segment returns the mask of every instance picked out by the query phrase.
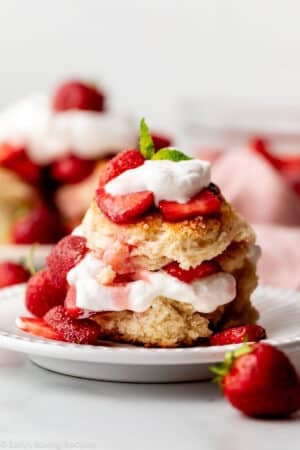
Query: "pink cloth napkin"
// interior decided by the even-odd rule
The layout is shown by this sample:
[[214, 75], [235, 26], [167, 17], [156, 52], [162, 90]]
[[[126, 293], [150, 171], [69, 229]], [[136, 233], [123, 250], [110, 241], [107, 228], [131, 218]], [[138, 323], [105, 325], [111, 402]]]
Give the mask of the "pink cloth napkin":
[[261, 283], [286, 288], [300, 289], [300, 266], [299, 262], [300, 236], [300, 199], [292, 190], [284, 178], [262, 157], [247, 149], [239, 151], [232, 151], [224, 154], [216, 159], [213, 165], [212, 176], [214, 182], [220, 185], [225, 196], [254, 226], [257, 233], [258, 243], [262, 249], [262, 256], [258, 264], [258, 269]]

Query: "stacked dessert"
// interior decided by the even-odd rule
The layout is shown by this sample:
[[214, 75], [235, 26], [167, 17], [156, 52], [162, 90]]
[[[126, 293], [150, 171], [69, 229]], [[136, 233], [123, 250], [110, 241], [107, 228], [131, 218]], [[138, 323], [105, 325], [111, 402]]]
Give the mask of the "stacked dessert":
[[[0, 113], [0, 177], [7, 179], [7, 190], [13, 190], [16, 183], [19, 187], [19, 194], [5, 216], [5, 226], [1, 223], [0, 228], [6, 228], [0, 235], [0, 243], [10, 242], [27, 244], [33, 242], [47, 243], [56, 242], [66, 227], [70, 228], [81, 218], [89, 203], [95, 175], [109, 156], [122, 150], [126, 146], [134, 146], [137, 139], [137, 132], [130, 116], [110, 111], [106, 108], [104, 96], [100, 89], [78, 81], [68, 81], [57, 88], [53, 95], [40, 94], [31, 96]], [[38, 217], [39, 229], [45, 230], [45, 237], [41, 231], [37, 237], [34, 228]], [[52, 223], [56, 222], [56, 230], [50, 235], [46, 231]], [[71, 191], [73, 202], [65, 201], [65, 196], [69, 200], [70, 195], [64, 193], [66, 189]], [[27, 199], [29, 191], [34, 191], [29, 203]], [[22, 222], [15, 231], [14, 226], [20, 219]], [[78, 199], [74, 198], [75, 186]]]
[[[90, 333], [110, 340], [162, 347], [190, 346], [210, 337], [213, 333], [229, 327], [256, 322], [257, 313], [251, 304], [250, 297], [257, 284], [255, 261], [257, 251], [254, 232], [222, 196], [220, 190], [211, 181], [210, 166], [208, 162], [190, 158], [175, 148], [166, 148], [156, 151], [146, 124], [141, 120], [140, 150], [125, 150], [110, 161], [100, 176], [98, 190], [80, 226], [55, 246], [47, 261], [47, 269], [29, 281], [26, 299], [27, 308], [45, 321], [39, 327], [48, 327], [57, 334], [56, 338], [81, 343], [94, 343], [83, 338]], [[46, 300], [48, 289], [52, 290], [51, 301]], [[21, 328], [29, 330], [26, 326], [18, 321]]]

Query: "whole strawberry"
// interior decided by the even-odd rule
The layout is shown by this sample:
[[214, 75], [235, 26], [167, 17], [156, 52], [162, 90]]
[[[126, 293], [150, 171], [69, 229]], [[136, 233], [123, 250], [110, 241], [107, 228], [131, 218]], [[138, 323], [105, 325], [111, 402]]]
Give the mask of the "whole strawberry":
[[58, 112], [73, 110], [84, 110], [102, 112], [105, 108], [105, 97], [101, 91], [93, 86], [77, 80], [70, 80], [59, 86], [56, 90], [53, 97], [53, 109]]
[[29, 279], [30, 275], [29, 271], [20, 264], [8, 261], [0, 262], [0, 288], [6, 287], [21, 283], [25, 283]]
[[25, 304], [28, 311], [34, 315], [38, 317], [42, 317], [52, 308], [63, 303], [65, 296], [65, 290], [55, 287], [52, 282], [51, 277], [48, 270], [45, 269], [38, 272], [31, 277], [27, 285], [25, 299]]
[[83, 259], [87, 251], [86, 242], [85, 238], [78, 236], [69, 235], [60, 240], [52, 249], [47, 258], [46, 263], [51, 279], [52, 284], [58, 289], [64, 291], [66, 295], [68, 287], [66, 278], [69, 271], [70, 270]]
[[18, 244], [34, 244], [32, 243], [48, 244], [56, 242], [60, 237], [62, 228], [59, 217], [56, 211], [50, 209], [42, 203], [39, 203], [24, 215], [16, 220], [12, 227], [11, 234], [12, 242]]
[[73, 184], [78, 183], [83, 180], [90, 175], [92, 171], [94, 166], [94, 162], [90, 160], [80, 158], [74, 155], [70, 155], [64, 156], [57, 160], [51, 167], [51, 174], [53, 178], [59, 182], [66, 184]]
[[235, 351], [225, 354], [225, 361], [217, 366], [210, 368], [216, 375], [215, 381], [219, 382], [225, 396], [233, 406], [248, 416], [257, 417], [267, 417], [271, 418], [282, 417], [286, 417], [294, 413], [300, 409], [300, 383], [298, 374], [287, 356], [280, 350], [268, 344], [262, 343], [258, 343], [253, 345], [246, 344]]

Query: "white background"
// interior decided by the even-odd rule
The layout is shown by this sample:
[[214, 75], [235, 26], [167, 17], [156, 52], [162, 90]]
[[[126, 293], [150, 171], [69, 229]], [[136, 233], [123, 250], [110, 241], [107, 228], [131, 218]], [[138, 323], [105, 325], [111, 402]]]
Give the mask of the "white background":
[[115, 106], [133, 111], [137, 116], [146, 115], [154, 125], [169, 128], [175, 127], [180, 101], [190, 97], [226, 99], [232, 101], [298, 105], [300, 98], [300, 3], [296, 0], [76, 0], [0, 0], [0, 107], [32, 91], [50, 89], [62, 78], [71, 75], [83, 75], [102, 82]]

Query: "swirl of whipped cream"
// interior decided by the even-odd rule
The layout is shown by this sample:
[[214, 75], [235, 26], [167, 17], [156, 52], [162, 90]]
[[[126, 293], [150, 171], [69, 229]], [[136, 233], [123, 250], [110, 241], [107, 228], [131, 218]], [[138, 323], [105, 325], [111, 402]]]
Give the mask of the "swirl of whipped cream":
[[100, 158], [110, 153], [117, 153], [123, 149], [136, 146], [138, 132], [134, 121], [130, 116], [113, 112], [99, 112], [76, 110], [57, 112], [51, 108], [50, 98], [46, 95], [41, 94], [32, 96], [19, 102], [11, 107], [0, 113], [0, 142], [5, 142], [14, 145], [24, 145], [31, 160], [41, 165], [48, 164], [65, 155], [71, 153], [81, 158], [93, 159]]

